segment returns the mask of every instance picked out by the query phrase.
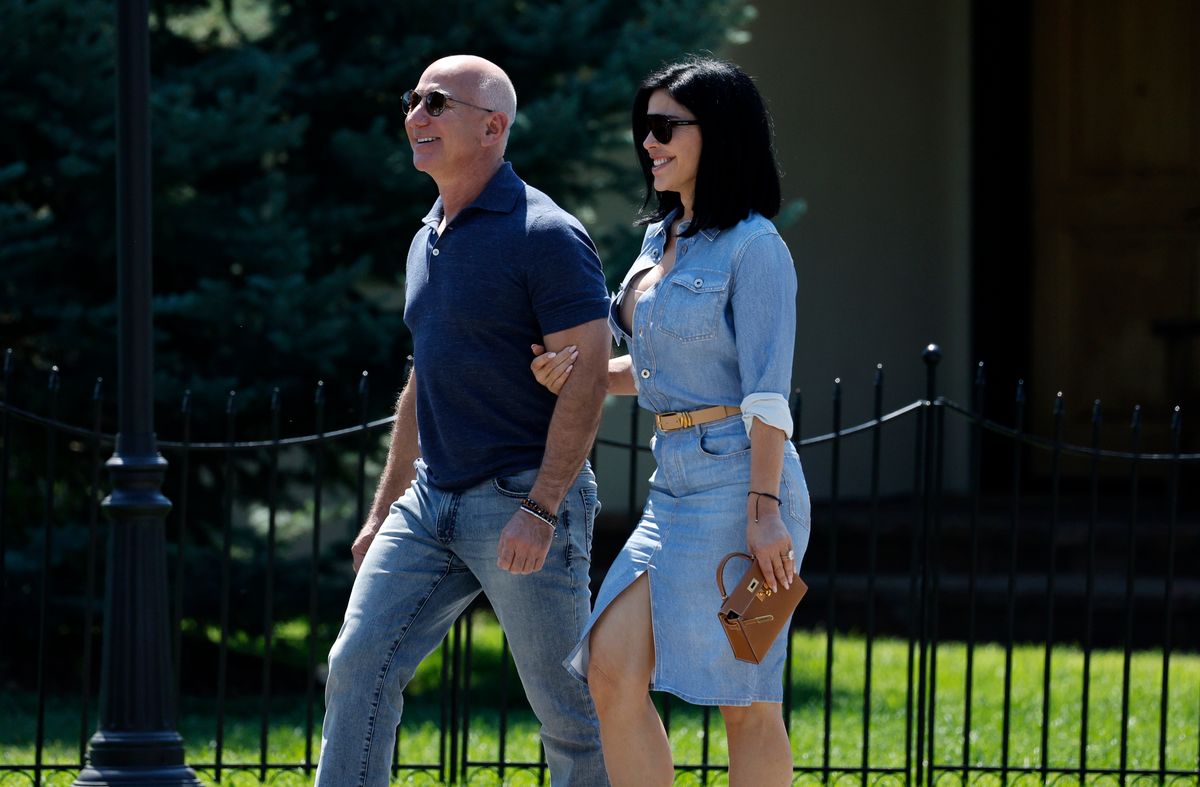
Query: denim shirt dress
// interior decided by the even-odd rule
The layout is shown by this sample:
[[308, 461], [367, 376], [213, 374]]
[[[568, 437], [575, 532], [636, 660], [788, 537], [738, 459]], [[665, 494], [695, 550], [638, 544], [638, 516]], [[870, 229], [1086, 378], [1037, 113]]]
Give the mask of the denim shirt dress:
[[[781, 702], [786, 642], [782, 635], [759, 666], [735, 660], [716, 614], [721, 602], [715, 581], [716, 564], [729, 551], [746, 551], [746, 502], [750, 479], [750, 429], [755, 417], [792, 435], [792, 420], [787, 406], [795, 333], [796, 272], [790, 253], [772, 222], [753, 212], [745, 220], [726, 230], [708, 229], [678, 240], [673, 268], [639, 298], [628, 333], [619, 318], [623, 298], [631, 296], [629, 282], [661, 259], [673, 215], [647, 228], [641, 251], [610, 304], [609, 323], [618, 343], [628, 342], [639, 405], [655, 413], [689, 411], [715, 405], [740, 407], [743, 414], [671, 432], [657, 431], [650, 442], [657, 465], [641, 519], [604, 579], [589, 625], [565, 666], [580, 679], [586, 679], [589, 629], [612, 601], [644, 572], [648, 572], [656, 658], [651, 689], [666, 691], [694, 704], [743, 706], [758, 701]], [[809, 537], [811, 503], [795, 446], [786, 444], [780, 488], [783, 521], [792, 536], [798, 572]], [[736, 580], [747, 564], [732, 560], [727, 568], [727, 584]]]

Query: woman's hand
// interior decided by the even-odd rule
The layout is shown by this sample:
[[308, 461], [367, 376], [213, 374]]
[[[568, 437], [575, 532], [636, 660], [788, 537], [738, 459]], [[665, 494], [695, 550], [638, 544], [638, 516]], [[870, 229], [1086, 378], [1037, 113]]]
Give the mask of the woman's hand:
[[758, 563], [767, 584], [773, 592], [777, 592], [780, 585], [788, 589], [795, 576], [795, 558], [791, 538], [782, 520], [778, 502], [768, 497], [753, 494], [748, 497], [747, 520], [747, 544], [750, 552]]
[[573, 368], [573, 364], [578, 356], [578, 349], [574, 346], [569, 346], [558, 352], [546, 352], [545, 347], [539, 344], [532, 344], [531, 349], [535, 357], [531, 363], [531, 369], [537, 381], [553, 393], [558, 394]]

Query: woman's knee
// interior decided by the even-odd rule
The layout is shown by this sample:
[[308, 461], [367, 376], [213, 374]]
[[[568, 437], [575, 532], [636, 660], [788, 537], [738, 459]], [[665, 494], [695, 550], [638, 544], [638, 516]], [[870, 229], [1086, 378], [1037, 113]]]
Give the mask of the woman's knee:
[[721, 706], [720, 709], [726, 726], [727, 734], [731, 737], [737, 737], [739, 733], [756, 734], [782, 725], [782, 707], [779, 703], [755, 702], [748, 706]]
[[594, 701], [601, 712], [613, 704], [629, 700], [640, 700], [648, 694], [655, 659], [649, 594], [647, 577], [643, 575], [636, 580], [611, 603], [596, 622], [589, 637], [588, 681]]
[[624, 702], [639, 699], [648, 693], [650, 676], [637, 664], [628, 658], [628, 653], [623, 651], [612, 641], [592, 636], [589, 647], [588, 686], [599, 713], [604, 713], [609, 709]]

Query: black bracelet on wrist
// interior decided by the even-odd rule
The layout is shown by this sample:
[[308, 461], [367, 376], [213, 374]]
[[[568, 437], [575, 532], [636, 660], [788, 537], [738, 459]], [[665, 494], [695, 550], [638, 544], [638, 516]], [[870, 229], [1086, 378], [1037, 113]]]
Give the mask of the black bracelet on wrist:
[[779, 497], [771, 493], [755, 491], [750, 491], [747, 496], [756, 496], [755, 503], [755, 515], [754, 522], [757, 524], [759, 520], [759, 502], [762, 497], [766, 497], [774, 501], [782, 507], [782, 502]]
[[528, 497], [525, 497], [521, 502], [520, 509], [540, 520], [548, 525], [552, 528], [556, 528], [558, 523], [558, 516]]

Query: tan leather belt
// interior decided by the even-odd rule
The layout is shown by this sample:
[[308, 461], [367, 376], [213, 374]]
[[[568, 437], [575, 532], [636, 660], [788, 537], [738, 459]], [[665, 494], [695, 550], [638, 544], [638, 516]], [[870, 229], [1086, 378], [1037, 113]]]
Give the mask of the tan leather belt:
[[739, 414], [741, 408], [730, 406], [718, 405], [685, 412], [670, 412], [655, 414], [656, 427], [660, 430], [666, 432], [685, 428], [718, 420]]

